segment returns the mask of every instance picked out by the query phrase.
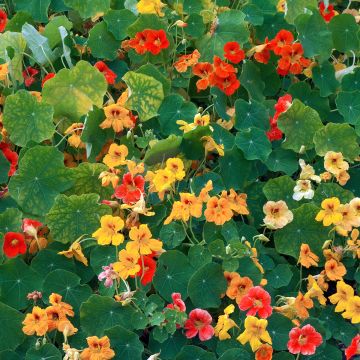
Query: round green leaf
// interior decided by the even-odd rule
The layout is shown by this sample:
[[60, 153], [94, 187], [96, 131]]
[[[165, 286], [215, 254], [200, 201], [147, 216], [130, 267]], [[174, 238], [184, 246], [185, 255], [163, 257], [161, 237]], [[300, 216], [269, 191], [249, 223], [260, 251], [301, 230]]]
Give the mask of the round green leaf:
[[185, 33], [189, 35], [193, 38], [198, 38], [204, 34], [206, 28], [204, 22], [203, 17], [197, 14], [191, 14], [186, 21], [187, 25], [184, 30], [185, 30]]
[[69, 175], [70, 170], [64, 166], [64, 162], [63, 154], [54, 147], [48, 147], [36, 146], [26, 151], [19, 163], [19, 168], [17, 174], [11, 177], [9, 185], [9, 191], [11, 195], [26, 213], [37, 215], [44, 215], [52, 206], [55, 198], [59, 193], [67, 189], [72, 185], [72, 181]]
[[285, 20], [290, 24], [294, 24], [294, 21], [298, 15], [305, 13], [307, 9], [316, 8], [318, 4], [316, 0], [288, 0], [287, 3], [287, 11], [285, 15]]
[[278, 351], [283, 350], [287, 350], [287, 343], [289, 340], [289, 334], [290, 330], [294, 327], [290, 319], [280, 314], [275, 313], [268, 319], [268, 325], [267, 330], [268, 330], [273, 342], [273, 346], [274, 350]]
[[38, 101], [35, 97], [25, 90], [19, 90], [16, 94], [7, 96], [6, 100], [3, 119], [3, 123], [10, 135], [10, 138], [16, 145], [24, 147], [31, 141], [38, 143], [51, 138], [54, 132], [55, 128], [53, 121], [53, 113], [54, 111], [52, 106]]
[[345, 121], [351, 124], [356, 125], [360, 125], [360, 91], [359, 90], [355, 91], [350, 91], [352, 92], [344, 91], [339, 93], [336, 99], [336, 104], [340, 114], [343, 115]]
[[55, 199], [55, 203], [46, 216], [46, 221], [51, 232], [53, 238], [57, 241], [65, 243], [72, 242], [84, 234], [91, 235], [96, 229], [100, 227], [100, 220], [101, 216], [111, 213], [111, 209], [107, 206], [99, 204], [99, 195], [95, 194], [84, 194], [79, 196], [75, 195], [68, 196], [64, 195], [60, 195]]
[[22, 217], [22, 213], [16, 208], [8, 208], [0, 214], [0, 233], [5, 233], [10, 231], [17, 232], [21, 231]]
[[113, 246], [95, 246], [91, 252], [90, 257], [90, 262], [91, 266], [96, 274], [98, 275], [102, 270], [102, 266], [106, 266], [110, 264], [111, 263], [118, 261], [117, 260], [116, 252]]
[[186, 234], [183, 227], [180, 223], [173, 222], [171, 223], [163, 226], [160, 231], [159, 237], [164, 244], [165, 248], [172, 249], [178, 247], [182, 243], [186, 236]]
[[341, 152], [345, 159], [352, 162], [359, 154], [359, 150], [360, 150], [355, 130], [349, 124], [344, 124], [328, 123], [326, 126], [318, 130], [314, 135], [314, 141], [316, 153], [321, 156], [323, 156], [329, 151]]
[[212, 256], [209, 250], [203, 246], [201, 245], [195, 245], [190, 248], [190, 249], [188, 253], [188, 257], [191, 264], [195, 269], [199, 268], [204, 265], [211, 262], [212, 260]]
[[306, 106], [299, 100], [295, 99], [289, 109], [285, 112], [281, 114], [278, 120], [278, 128], [283, 131], [286, 137], [281, 146], [285, 149], [290, 149], [298, 153], [303, 145], [308, 150], [314, 148], [313, 139], [313, 134], [319, 129], [323, 127], [321, 120], [317, 112], [310, 107]]
[[355, 67], [352, 71], [352, 72], [348, 74], [343, 77], [341, 83], [343, 92], [344, 91], [349, 92], [353, 91], [358, 90], [360, 82], [360, 69], [359, 67]]
[[64, 117], [68, 118], [72, 121], [79, 121], [80, 117], [88, 113], [95, 104], [98, 107], [102, 107], [103, 97], [107, 89], [107, 83], [104, 76], [95, 68], [89, 63], [85, 61], [79, 61], [71, 70], [67, 69], [63, 69], [58, 72], [55, 77], [47, 81], [44, 86], [42, 91], [43, 101], [54, 106], [56, 117]]
[[298, 170], [298, 160], [296, 154], [292, 151], [279, 148], [272, 151], [265, 163], [269, 170], [275, 172], [283, 172], [289, 176], [293, 174], [294, 172]]
[[261, 77], [261, 73], [258, 67], [251, 61], [247, 61], [243, 63], [240, 79], [241, 84], [247, 91], [251, 100], [263, 101], [264, 97], [263, 92], [264, 92], [265, 84]]
[[5, 350], [0, 352], [0, 360], [21, 360], [21, 358], [19, 354], [13, 351], [7, 350]]
[[334, 67], [331, 63], [327, 61], [320, 65], [313, 68], [312, 71], [312, 78], [315, 84], [320, 90], [320, 96], [326, 97], [336, 92], [339, 85], [339, 83], [335, 77], [335, 71]]
[[60, 351], [52, 344], [49, 343], [42, 346], [38, 349], [34, 348], [29, 349], [26, 354], [25, 360], [40, 360], [38, 359], [45, 360], [60, 360], [62, 359], [62, 355]]
[[69, 7], [79, 12], [80, 16], [84, 19], [89, 18], [102, 13], [107, 13], [107, 12], [110, 8], [110, 0], [64, 0], [64, 4]]
[[234, 349], [229, 349], [224, 352], [219, 358], [219, 360], [250, 360], [251, 358], [250, 353], [245, 350], [246, 349], [238, 348], [240, 349], [232, 348]]
[[280, 177], [274, 178], [267, 181], [263, 188], [263, 191], [267, 199], [268, 200], [277, 201], [281, 200], [285, 201], [290, 208], [294, 208], [298, 206], [298, 201], [293, 200], [292, 196], [294, 192], [293, 190], [296, 184], [294, 180], [288, 176], [282, 176]]
[[97, 58], [104, 59], [114, 60], [117, 55], [117, 51], [119, 47], [119, 42], [115, 38], [111, 32], [109, 32], [106, 23], [103, 21], [96, 24], [90, 31], [87, 45], [90, 47], [92, 55]]
[[226, 291], [226, 281], [223, 274], [223, 271], [220, 265], [215, 263], [208, 263], [195, 272], [190, 279], [188, 286], [188, 290], [189, 296], [195, 307], [204, 308], [218, 308], [221, 303], [221, 294]]
[[261, 103], [256, 101], [252, 101], [249, 103], [242, 99], [238, 99], [235, 103], [236, 118], [235, 127], [238, 130], [247, 129], [253, 127], [265, 130], [269, 130], [269, 115], [268, 111], [265, 106]]
[[216, 360], [216, 357], [214, 353], [211, 353], [199, 347], [191, 345], [185, 345], [181, 350], [175, 358], [175, 360], [186, 360], [190, 359], [205, 360]]
[[15, 10], [19, 10], [28, 12], [31, 15], [34, 20], [43, 23], [47, 23], [48, 21], [48, 10], [51, 0], [36, 0], [32, 1], [24, 0], [16, 0], [16, 2], [14, 2], [15, 8]]
[[127, 28], [136, 20], [136, 16], [128, 9], [123, 9], [119, 10], [112, 10], [108, 11], [106, 15], [104, 16], [104, 20], [107, 25], [108, 30], [113, 34], [116, 40], [123, 40], [127, 35]]
[[344, 189], [339, 185], [335, 183], [320, 183], [315, 192], [314, 198], [313, 199], [314, 203], [320, 207], [322, 201], [327, 198], [336, 197], [344, 204], [349, 202], [354, 198], [354, 194], [351, 191]]
[[[266, 277], [270, 286], [276, 289], [287, 286], [290, 282], [293, 276], [293, 274], [289, 265], [287, 264], [278, 264], [274, 269], [268, 272], [267, 273]], [[283, 350], [285, 349], [280, 349]]]

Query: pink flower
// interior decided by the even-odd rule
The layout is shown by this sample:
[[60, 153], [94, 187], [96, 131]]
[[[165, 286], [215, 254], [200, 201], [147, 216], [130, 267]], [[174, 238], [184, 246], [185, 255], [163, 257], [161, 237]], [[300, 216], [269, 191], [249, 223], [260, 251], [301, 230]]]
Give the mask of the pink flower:
[[27, 218], [24, 218], [22, 224], [22, 228], [23, 232], [30, 236], [35, 237], [36, 239], [38, 230], [43, 225], [41, 222]]
[[105, 270], [98, 275], [98, 280], [101, 281], [105, 280], [104, 285], [105, 287], [109, 287], [108, 288], [113, 286], [113, 281], [117, 279], [119, 277], [117, 272], [113, 270], [113, 267], [111, 263], [109, 266], [102, 266], [102, 269]]
[[211, 325], [212, 319], [211, 315], [205, 310], [199, 309], [198, 308], [193, 310], [189, 313], [189, 319], [185, 320], [184, 329], [186, 330], [185, 335], [188, 339], [192, 338], [198, 335], [201, 341], [206, 341], [212, 338], [214, 334], [214, 329]]
[[186, 306], [184, 302], [181, 297], [181, 294], [179, 293], [172, 293], [171, 298], [172, 296], [173, 302], [173, 303], [166, 306], [168, 308], [177, 310], [181, 312], [185, 312], [186, 310]]
[[242, 298], [239, 304], [240, 310], [244, 311], [248, 310], [246, 316], [255, 316], [257, 315], [262, 318], [268, 318], [272, 313], [271, 301], [271, 297], [269, 293], [260, 286], [256, 286], [251, 288], [247, 294]]
[[312, 325], [308, 324], [301, 328], [297, 327], [294, 328], [290, 331], [289, 336], [290, 340], [288, 341], [287, 346], [290, 353], [295, 354], [300, 353], [304, 355], [312, 355], [315, 353], [316, 349], [322, 342], [322, 338], [321, 334], [316, 331]]

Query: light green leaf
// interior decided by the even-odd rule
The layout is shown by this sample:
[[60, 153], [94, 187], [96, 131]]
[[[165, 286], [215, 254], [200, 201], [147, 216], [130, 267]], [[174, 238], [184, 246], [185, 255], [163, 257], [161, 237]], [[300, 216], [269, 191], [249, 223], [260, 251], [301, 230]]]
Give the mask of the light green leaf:
[[8, 208], [0, 214], [0, 233], [13, 232], [18, 232], [21, 230], [22, 218], [22, 213], [16, 208]]
[[351, 124], [356, 125], [360, 125], [360, 90], [350, 92], [344, 91], [339, 93], [336, 99], [336, 103], [339, 113], [343, 116], [345, 121]]
[[276, 178], [270, 179], [266, 182], [263, 188], [263, 191], [267, 199], [268, 200], [275, 201], [284, 200], [290, 208], [294, 208], [299, 205], [297, 201], [293, 200], [292, 196], [294, 187], [295, 187], [296, 183], [291, 177], [287, 176], [281, 176]]
[[94, 104], [98, 107], [102, 107], [103, 97], [107, 89], [107, 84], [103, 75], [89, 63], [85, 61], [79, 61], [73, 69], [63, 69], [58, 72], [55, 77], [47, 81], [44, 86], [42, 91], [43, 101], [54, 106], [56, 117], [68, 117], [72, 122], [79, 121], [80, 117], [86, 114], [92, 109]]
[[150, 76], [129, 71], [123, 77], [123, 79], [126, 83], [129, 89], [129, 97], [126, 104], [130, 109], [137, 111], [138, 114], [141, 121], [146, 121], [158, 115], [158, 111], [164, 98], [163, 86], [162, 86], [161, 82]]
[[168, 158], [176, 156], [180, 151], [180, 145], [183, 139], [179, 136], [171, 135], [167, 138], [157, 142], [149, 149], [147, 151], [144, 158], [144, 162], [149, 165], [160, 163], [164, 161]]
[[47, 23], [48, 21], [48, 10], [51, 0], [17, 0], [15, 1], [14, 2], [15, 6], [15, 10], [19, 10], [24, 11], [30, 13], [34, 20], [41, 23]]
[[66, 190], [72, 186], [72, 178], [69, 176], [70, 170], [64, 166], [64, 162], [63, 154], [55, 148], [51, 147], [36, 146], [26, 151], [19, 163], [19, 168], [17, 174], [12, 176], [9, 185], [9, 191], [11, 195], [26, 213], [37, 215], [44, 215], [52, 206], [55, 198], [59, 193]]
[[285, 20], [290, 24], [294, 24], [294, 22], [298, 15], [304, 14], [306, 11], [312, 8], [317, 8], [318, 4], [317, 5], [317, 0], [287, 0], [287, 11], [285, 16]]
[[51, 49], [52, 48], [61, 43], [61, 37], [59, 29], [62, 25], [66, 30], [70, 31], [72, 28], [72, 24], [65, 15], [60, 15], [62, 16], [57, 16], [53, 17], [50, 21], [45, 27], [43, 34], [44, 36], [48, 38]]
[[100, 220], [101, 216], [111, 213], [111, 209], [107, 206], [99, 204], [99, 195], [95, 194], [84, 194], [79, 196], [75, 195], [68, 196], [64, 195], [59, 195], [55, 200], [54, 204], [46, 216], [46, 221], [47, 223], [53, 238], [57, 241], [65, 243], [71, 242], [71, 243], [84, 234], [91, 235], [96, 229], [100, 227]]
[[306, 106], [299, 100], [295, 99], [289, 109], [285, 112], [281, 114], [278, 120], [278, 128], [284, 132], [286, 138], [282, 145], [283, 149], [290, 149], [298, 153], [303, 145], [307, 151], [308, 150], [314, 148], [313, 139], [313, 135], [315, 132], [323, 127], [321, 120], [317, 112], [310, 107]]
[[6, 31], [19, 32], [20, 34], [23, 25], [26, 23], [34, 24], [34, 21], [31, 15], [27, 12], [21, 11], [19, 11], [15, 13], [11, 19], [8, 19], [8, 21], [6, 25]]
[[123, 40], [127, 35], [127, 28], [136, 20], [136, 16], [128, 9], [123, 9], [119, 10], [111, 10], [104, 16], [104, 20], [107, 25], [108, 30], [113, 34], [116, 40]]
[[103, 13], [107, 13], [107, 12], [110, 8], [110, 0], [64, 0], [64, 4], [69, 7], [79, 12], [80, 16], [83, 18], [81, 19], [86, 19], [97, 15]]
[[316, 153], [321, 156], [324, 156], [328, 151], [341, 152], [346, 159], [351, 162], [359, 155], [360, 150], [358, 142], [356, 133], [353, 127], [347, 124], [342, 124], [328, 123], [326, 126], [318, 130], [314, 135], [314, 141]]
[[19, 146], [25, 147], [30, 141], [38, 143], [51, 138], [55, 130], [55, 126], [53, 122], [53, 116], [54, 110], [52, 106], [38, 101], [35, 97], [25, 90], [21, 90], [16, 93], [7, 97], [6, 99], [3, 119], [4, 125], [9, 133], [11, 139], [13, 143]]

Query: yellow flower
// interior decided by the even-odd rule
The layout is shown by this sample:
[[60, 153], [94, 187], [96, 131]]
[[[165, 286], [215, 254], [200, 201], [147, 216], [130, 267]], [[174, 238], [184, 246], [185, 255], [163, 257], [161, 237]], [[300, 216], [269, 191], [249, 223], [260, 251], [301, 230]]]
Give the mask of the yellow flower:
[[200, 113], [197, 113], [194, 118], [194, 124], [197, 126], [206, 126], [210, 124], [210, 115], [207, 114], [202, 116]]
[[108, 154], [104, 156], [103, 163], [106, 165], [110, 168], [117, 167], [115, 166], [125, 165], [126, 163], [125, 159], [128, 154], [128, 148], [124, 145], [118, 145], [114, 143], [110, 145], [108, 152]]
[[267, 228], [274, 229], [279, 229], [285, 226], [293, 220], [293, 213], [289, 210], [287, 204], [281, 200], [276, 202], [272, 201], [268, 201], [263, 207], [263, 211], [266, 216], [263, 220]]
[[359, 227], [360, 225], [360, 215], [359, 217], [353, 207], [351, 207], [349, 203], [344, 205], [340, 205], [339, 210], [339, 211], [342, 215], [342, 219], [336, 226], [336, 230], [339, 234], [343, 236], [347, 236], [348, 234], [352, 229], [352, 227]]
[[88, 266], [88, 262], [87, 258], [83, 254], [81, 246], [78, 240], [77, 240], [73, 243], [72, 243], [69, 249], [64, 251], [58, 252], [59, 255], [63, 255], [68, 258], [72, 258], [73, 257], [78, 261], [82, 263], [86, 266]]
[[357, 229], [353, 229], [350, 235], [351, 239], [349, 239], [347, 240], [348, 250], [352, 252], [353, 252], [353, 257], [356, 258], [354, 257], [360, 258], [360, 247], [359, 230]]
[[214, 329], [215, 331], [215, 336], [219, 337], [219, 340], [224, 340], [232, 338], [228, 332], [231, 328], [236, 327], [237, 327], [236, 323], [231, 318], [230, 320], [229, 315], [233, 313], [235, 308], [233, 304], [230, 305], [224, 309], [224, 315], [219, 315], [217, 324]]
[[126, 163], [128, 170], [134, 178], [137, 174], [141, 174], [144, 173], [145, 168], [144, 167], [144, 163], [141, 163], [137, 164], [136, 162], [131, 160], [127, 160]]
[[179, 181], [183, 179], [185, 176], [184, 165], [182, 160], [178, 158], [168, 158], [166, 162], [166, 169], [167, 169], [174, 173], [175, 178]]
[[277, 6], [277, 11], [280, 12], [284, 12], [286, 11], [286, 7], [287, 5], [286, 0], [279, 0]]
[[317, 298], [320, 304], [322, 305], [326, 305], [326, 298], [325, 298], [323, 290], [322, 290], [313, 276], [309, 275], [308, 278], [308, 283], [307, 290], [308, 290], [305, 296], [311, 298]]
[[100, 221], [102, 226], [91, 235], [97, 239], [99, 245], [107, 245], [111, 244], [113, 245], [117, 245], [121, 244], [124, 240], [123, 234], [117, 232], [124, 228], [124, 220], [120, 217], [109, 215], [102, 216]]
[[339, 212], [340, 204], [340, 200], [335, 197], [331, 197], [333, 198], [329, 198], [322, 201], [321, 206], [322, 208], [316, 216], [316, 221], [322, 221], [324, 226], [330, 226], [331, 224], [335, 224], [339, 223], [342, 219], [343, 215]]
[[108, 171], [104, 171], [100, 173], [99, 178], [100, 180], [101, 178], [102, 186], [104, 186], [105, 187], [110, 185], [111, 182], [111, 184], [114, 189], [117, 185], [119, 181], [119, 176], [117, 175], [121, 172], [117, 169], [111, 169]]
[[360, 198], [357, 197], [357, 198], [352, 199], [349, 204], [350, 204], [350, 207], [355, 211], [356, 215], [356, 216], [360, 217]]
[[254, 352], [262, 345], [262, 341], [272, 345], [271, 337], [266, 329], [268, 322], [266, 319], [259, 319], [253, 316], [248, 316], [245, 320], [245, 329], [243, 333], [238, 336], [237, 340], [243, 345], [249, 342], [253, 352]]
[[346, 311], [341, 315], [346, 319], [351, 319], [351, 322], [355, 324], [360, 323], [360, 296], [354, 296], [349, 299], [346, 309]]
[[181, 126], [178, 128], [185, 133], [189, 132], [195, 129], [196, 127], [197, 126], [193, 123], [189, 123], [183, 120], [177, 120], [176, 123]]
[[345, 171], [349, 169], [349, 164], [345, 161], [341, 152], [337, 152], [329, 151], [325, 154], [324, 159], [324, 169], [334, 175], [338, 175], [341, 171]]
[[349, 301], [354, 295], [354, 289], [343, 281], [337, 281], [336, 288], [337, 292], [329, 297], [330, 302], [333, 304], [337, 304], [335, 308], [335, 312], [342, 312], [346, 310]]
[[118, 273], [121, 278], [125, 280], [126, 279], [130, 276], [132, 276], [136, 274], [140, 271], [141, 267], [138, 263], [140, 256], [138, 252], [130, 251], [128, 246], [127, 245], [126, 249], [121, 250], [119, 253], [119, 262], [117, 262], [113, 263], [113, 269]]
[[8, 73], [8, 63], [3, 63], [5, 64], [0, 64], [0, 81], [4, 81], [7, 77]]
[[216, 151], [219, 155], [220, 156], [224, 156], [224, 146], [222, 143], [221, 145], [217, 144], [211, 136], [204, 136], [200, 139], [204, 141], [204, 147], [206, 152], [211, 152]]
[[131, 128], [135, 125], [131, 117], [131, 112], [124, 107], [118, 104], [111, 104], [111, 105], [104, 107], [104, 111], [106, 119], [100, 124], [100, 128], [104, 129], [112, 127], [116, 133], [121, 131], [125, 128]]
[[69, 144], [73, 147], [78, 148], [85, 148], [85, 144], [81, 141], [81, 135], [84, 127], [84, 123], [73, 123], [72, 125], [65, 130], [65, 135], [67, 135], [71, 134], [68, 139], [67, 138]]
[[137, 9], [140, 14], [155, 14], [161, 17], [165, 15], [162, 11], [162, 8], [166, 5], [159, 0], [140, 0], [137, 4]]
[[161, 192], [164, 191], [169, 190], [176, 179], [174, 173], [168, 169], [160, 169], [155, 172], [155, 176], [153, 177], [152, 181], [157, 192]]
[[143, 255], [151, 254], [153, 252], [160, 251], [162, 248], [162, 242], [158, 240], [152, 238], [152, 234], [147, 224], [142, 224], [138, 227], [132, 227], [129, 233], [130, 240], [133, 240], [127, 244], [129, 251], [138, 252]]

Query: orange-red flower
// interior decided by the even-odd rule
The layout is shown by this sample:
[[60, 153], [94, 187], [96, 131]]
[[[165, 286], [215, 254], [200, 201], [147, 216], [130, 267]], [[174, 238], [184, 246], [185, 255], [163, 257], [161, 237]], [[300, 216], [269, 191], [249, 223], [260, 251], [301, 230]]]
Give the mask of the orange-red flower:
[[270, 345], [266, 344], [262, 344], [258, 349], [255, 354], [255, 360], [270, 360], [272, 359], [273, 349]]
[[126, 48], [130, 48], [134, 49], [137, 53], [142, 55], [148, 52], [154, 55], [158, 55], [162, 50], [168, 48], [170, 44], [167, 38], [166, 33], [163, 29], [157, 30], [150, 29], [146, 29], [141, 32], [136, 33], [135, 37], [122, 43], [122, 47], [126, 49]]
[[241, 61], [245, 59], [245, 53], [240, 47], [239, 43], [234, 41], [232, 42], [227, 42], [224, 46], [224, 57], [231, 62], [235, 64], [237, 64], [241, 62]]
[[111, 85], [115, 83], [115, 80], [117, 76], [103, 61], [99, 61], [94, 64], [94, 67], [98, 69], [104, 76], [107, 82], [107, 83]]
[[295, 43], [291, 45], [286, 45], [282, 48], [281, 53], [281, 57], [278, 61], [278, 66], [277, 71], [280, 75], [284, 76], [289, 73], [294, 74], [300, 74], [303, 70], [303, 68], [308, 66], [311, 64], [311, 60], [304, 58], [303, 55], [304, 53], [302, 45], [299, 43]]
[[200, 62], [193, 66], [192, 70], [194, 75], [195, 75], [201, 78], [196, 82], [197, 91], [199, 92], [199, 91], [207, 89], [210, 85], [210, 75], [212, 74], [213, 70], [213, 65], [207, 62]]
[[17, 255], [26, 253], [27, 247], [25, 241], [24, 235], [20, 233], [13, 232], [9, 232], [4, 235], [3, 251], [6, 256], [10, 258], [16, 257]]
[[319, 11], [321, 15], [326, 22], [329, 22], [336, 14], [335, 10], [334, 12], [334, 7], [332, 4], [328, 4], [327, 8], [325, 8], [325, 4], [322, 0], [319, 4]]
[[200, 53], [196, 48], [192, 53], [180, 56], [176, 62], [174, 64], [175, 69], [179, 72], [182, 73], [187, 71], [189, 67], [193, 66], [197, 64], [200, 57]]
[[8, 20], [6, 12], [1, 9], [0, 10], [0, 32], [3, 32], [5, 30], [6, 26]]
[[294, 40], [294, 36], [293, 35], [290, 31], [282, 29], [276, 35], [274, 39], [270, 41], [270, 47], [274, 52], [277, 55], [281, 55], [283, 50], [285, 46], [290, 45], [292, 44]]

